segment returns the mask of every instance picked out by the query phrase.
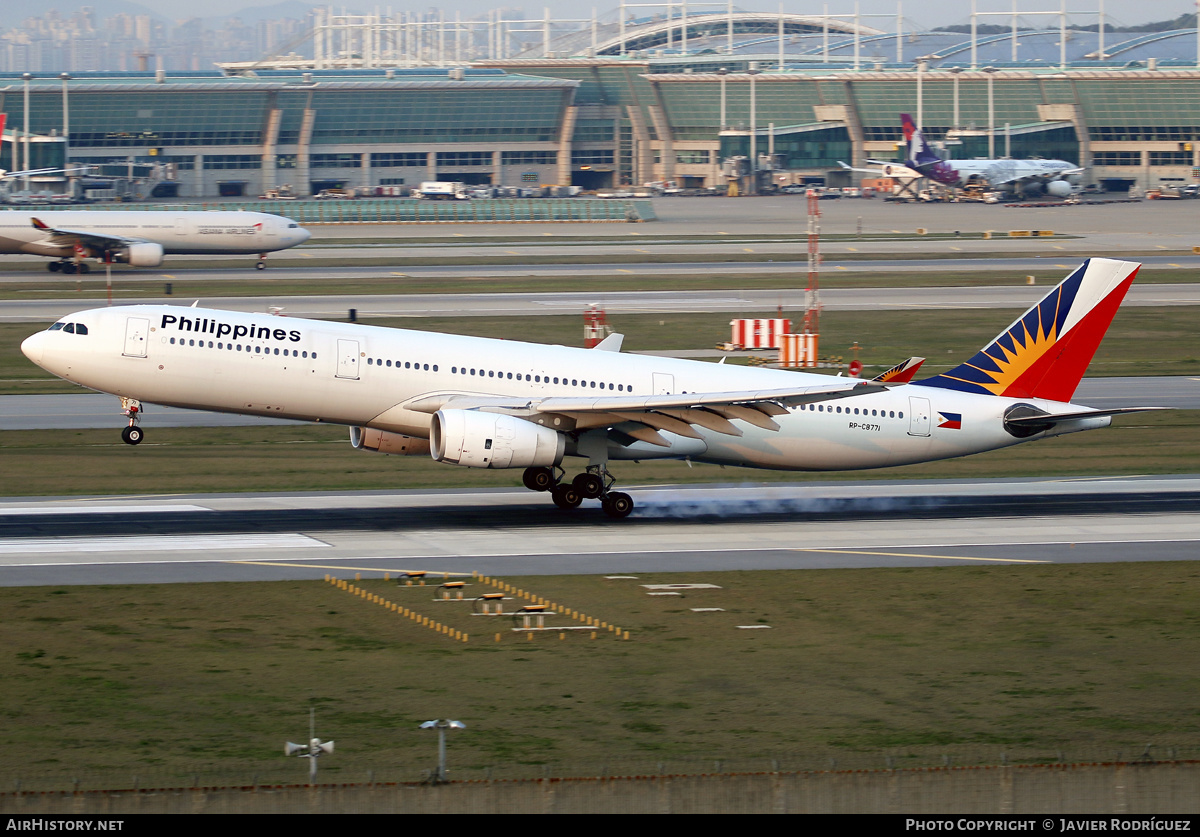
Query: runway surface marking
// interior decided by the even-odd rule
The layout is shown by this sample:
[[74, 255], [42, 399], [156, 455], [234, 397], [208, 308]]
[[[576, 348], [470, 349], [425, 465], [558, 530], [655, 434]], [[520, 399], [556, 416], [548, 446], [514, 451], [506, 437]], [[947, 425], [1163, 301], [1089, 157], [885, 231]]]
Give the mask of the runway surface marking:
[[72, 514], [137, 513], [182, 512], [212, 511], [208, 507], [193, 505], [110, 505], [106, 506], [94, 505], [59, 506], [14, 506], [10, 507], [0, 506], [0, 516], [27, 515], [55, 515]]
[[329, 544], [301, 534], [270, 534], [266, 535], [193, 535], [171, 536], [134, 536], [99, 538], [18, 538], [0, 542], [0, 554], [21, 554], [115, 552], [182, 551], [229, 549], [310, 548], [328, 548]]
[[929, 554], [839, 549], [794, 548], [793, 552], [802, 552], [859, 555], [893, 557], [910, 557], [952, 560], [1031, 564], [1042, 564], [1051, 562], [1034, 559], [1011, 559]]
[[[249, 561], [229, 560], [221, 563], [241, 565], [304, 568], [338, 570], [347, 571], [386, 572], [406, 573], [412, 571], [419, 571], [412, 568], [387, 568], [316, 564], [275, 561]], [[472, 573], [458, 572], [439, 571], [422, 571], [442, 576], [459, 576], [470, 577]]]

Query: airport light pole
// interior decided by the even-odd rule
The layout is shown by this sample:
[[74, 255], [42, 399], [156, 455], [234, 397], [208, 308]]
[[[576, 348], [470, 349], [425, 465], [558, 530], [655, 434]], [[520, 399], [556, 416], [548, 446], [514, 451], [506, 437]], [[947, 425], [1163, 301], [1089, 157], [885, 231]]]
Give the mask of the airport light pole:
[[437, 729], [439, 734], [439, 744], [438, 765], [435, 775], [430, 779], [435, 783], [443, 783], [447, 781], [446, 754], [446, 730], [459, 730], [467, 728], [462, 721], [439, 719], [420, 723], [420, 729]]
[[[30, 170], [30, 134], [30, 83], [34, 78], [33, 74], [27, 72], [22, 74], [24, 90], [23, 95], [24, 131], [23, 141], [24, 147], [24, 164], [22, 168]], [[24, 174], [23, 179], [26, 194], [30, 189], [29, 174]], [[16, 156], [14, 153], [14, 163]]]
[[757, 133], [756, 86], [756, 76], [760, 72], [755, 62], [751, 62], [751, 66], [747, 71], [750, 78], [750, 171], [751, 178], [750, 194], [757, 195], [759, 191], [758, 186]]
[[948, 69], [953, 75], [953, 127], [956, 131], [959, 127], [960, 119], [959, 96], [959, 77], [964, 68], [955, 66]]
[[727, 128], [726, 91], [726, 77], [729, 71], [727, 67], [721, 67], [716, 71], [720, 79], [720, 130], [723, 131]]
[[68, 83], [72, 77], [68, 72], [62, 72], [59, 76], [62, 83], [62, 98], [63, 124], [62, 133], [64, 138], [69, 137], [69, 114]]
[[989, 66], [982, 68], [987, 75], [988, 120], [988, 155], [990, 159], [995, 159], [995, 125], [993, 88], [994, 74], [998, 71], [996, 67]]
[[916, 60], [917, 103], [917, 128], [923, 130], [924, 125], [923, 120], [923, 81], [924, 75], [928, 68], [928, 57], [924, 56]]

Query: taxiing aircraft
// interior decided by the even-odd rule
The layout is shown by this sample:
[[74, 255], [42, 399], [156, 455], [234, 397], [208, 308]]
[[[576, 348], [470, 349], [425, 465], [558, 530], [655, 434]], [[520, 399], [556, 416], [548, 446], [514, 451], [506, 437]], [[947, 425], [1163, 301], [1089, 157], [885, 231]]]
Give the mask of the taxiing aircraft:
[[0, 253], [40, 255], [59, 259], [46, 265], [52, 272], [85, 273], [89, 270], [85, 258], [140, 267], [155, 267], [162, 264], [164, 254], [258, 254], [257, 269], [264, 269], [267, 253], [292, 247], [307, 241], [311, 234], [291, 219], [271, 214], [242, 211], [201, 211], [189, 212], [68, 210], [64, 211], [12, 211], [0, 211]]
[[[1091, 258], [969, 360], [940, 375], [908, 383], [921, 359], [910, 359], [874, 381], [620, 353], [621, 335], [611, 335], [591, 350], [190, 307], [143, 305], [100, 308], [72, 314], [24, 340], [22, 350], [33, 362], [64, 379], [121, 397], [129, 421], [122, 438], [131, 445], [142, 441], [142, 403], [349, 425], [353, 447], [387, 454], [432, 456], [436, 461], [474, 468], [523, 468], [526, 487], [549, 492], [559, 508], [576, 508], [584, 498], [598, 498], [609, 515], [623, 518], [634, 508], [631, 496], [615, 490], [610, 461], [667, 458], [770, 469], [821, 471], [876, 468], [951, 458], [1111, 424], [1111, 415], [1153, 408], [1094, 409], [1071, 403], [1073, 393], [1140, 266], [1134, 263]], [[565, 457], [582, 458], [578, 475], [567, 479]]]
[[1068, 161], [1041, 159], [996, 159], [944, 160], [932, 151], [923, 134], [910, 115], [900, 114], [907, 147], [906, 166], [917, 171], [935, 182], [952, 187], [978, 186], [994, 190], [1019, 192], [1042, 189], [1051, 196], [1065, 198], [1075, 193], [1078, 189], [1068, 178], [1081, 174], [1083, 169]]

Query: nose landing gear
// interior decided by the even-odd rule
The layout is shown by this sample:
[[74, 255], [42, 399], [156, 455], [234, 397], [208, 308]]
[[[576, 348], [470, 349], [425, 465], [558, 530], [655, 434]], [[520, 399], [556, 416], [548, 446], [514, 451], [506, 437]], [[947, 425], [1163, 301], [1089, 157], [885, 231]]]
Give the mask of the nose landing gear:
[[577, 475], [569, 482], [564, 481], [565, 472], [547, 467], [527, 468], [523, 475], [523, 484], [533, 491], [549, 491], [554, 502], [560, 509], [571, 510], [579, 507], [584, 499], [600, 499], [602, 508], [606, 514], [615, 519], [627, 517], [634, 508], [634, 501], [627, 493], [611, 491], [616, 479], [602, 466], [589, 466], [586, 471]]
[[121, 437], [126, 444], [137, 445], [143, 440], [144, 434], [138, 423], [142, 409], [140, 401], [122, 397], [121, 401], [123, 414], [128, 418], [128, 425], [122, 430]]
[[266, 268], [266, 264], [265, 260], [267, 256], [266, 252], [259, 255], [259, 260], [255, 266], [257, 270], [263, 270]]

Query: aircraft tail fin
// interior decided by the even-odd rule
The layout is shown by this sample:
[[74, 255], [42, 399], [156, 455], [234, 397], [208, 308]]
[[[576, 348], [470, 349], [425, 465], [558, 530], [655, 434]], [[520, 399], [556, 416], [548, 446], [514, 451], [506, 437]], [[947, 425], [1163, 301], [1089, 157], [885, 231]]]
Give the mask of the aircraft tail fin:
[[[0, 142], [2, 142], [2, 137], [7, 117], [6, 113], [0, 113]], [[14, 154], [14, 161], [15, 159], [15, 152]]]
[[934, 153], [926, 141], [921, 130], [909, 114], [901, 114], [902, 129], [907, 146], [907, 165], [914, 168], [944, 161]]
[[1094, 258], [1088, 260], [973, 357], [945, 373], [915, 383], [915, 385], [1018, 398], [1039, 398], [1062, 402], [1070, 400], [1141, 265], [1133, 262]]

